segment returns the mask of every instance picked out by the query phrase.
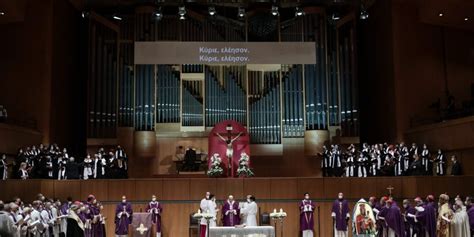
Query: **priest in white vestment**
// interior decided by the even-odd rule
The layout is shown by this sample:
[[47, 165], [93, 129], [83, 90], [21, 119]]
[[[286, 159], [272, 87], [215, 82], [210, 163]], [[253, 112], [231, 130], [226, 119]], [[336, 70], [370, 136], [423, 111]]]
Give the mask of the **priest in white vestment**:
[[466, 207], [463, 204], [462, 200], [456, 200], [456, 202], [454, 206], [453, 206], [455, 210], [453, 218], [450, 223], [451, 227], [451, 233], [450, 233], [452, 237], [462, 237], [466, 236], [471, 237], [469, 219], [466, 211]]
[[255, 201], [255, 197], [251, 195], [247, 195], [247, 201], [241, 209], [242, 220], [242, 224], [246, 226], [257, 226], [257, 218], [256, 218], [258, 211], [258, 207]]

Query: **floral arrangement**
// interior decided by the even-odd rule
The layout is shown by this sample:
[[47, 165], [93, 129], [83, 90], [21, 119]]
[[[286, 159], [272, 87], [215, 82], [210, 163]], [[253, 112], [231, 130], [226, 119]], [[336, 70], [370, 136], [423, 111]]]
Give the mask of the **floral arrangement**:
[[270, 218], [275, 219], [281, 219], [287, 217], [287, 213], [282, 210], [284, 209], [280, 209], [280, 210], [278, 213], [276, 209], [273, 209], [275, 210], [271, 213], [270, 214]]
[[249, 177], [254, 176], [254, 175], [253, 171], [249, 168], [249, 156], [244, 152], [242, 152], [239, 161], [239, 166], [237, 170], [237, 174], [241, 177]]
[[218, 177], [222, 175], [224, 170], [222, 169], [221, 164], [221, 157], [220, 159], [219, 154], [215, 153], [211, 158], [211, 166], [207, 173], [208, 176], [213, 177]]

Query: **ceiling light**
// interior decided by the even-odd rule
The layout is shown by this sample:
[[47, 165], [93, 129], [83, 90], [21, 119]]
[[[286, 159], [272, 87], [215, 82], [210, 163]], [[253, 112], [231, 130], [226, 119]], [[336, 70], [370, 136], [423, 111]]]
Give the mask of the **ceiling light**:
[[90, 13], [87, 11], [82, 11], [81, 16], [83, 18], [87, 18], [88, 17]]
[[209, 11], [209, 15], [212, 16], [214, 16], [216, 14], [216, 10], [214, 6], [209, 6], [208, 11]]
[[242, 18], [245, 17], [246, 13], [244, 8], [239, 7], [238, 12], [238, 17]]
[[304, 14], [304, 13], [303, 9], [302, 9], [298, 7], [296, 7], [295, 14], [295, 16], [299, 17], [297, 16], [303, 16]]
[[113, 19], [121, 21], [122, 19], [122, 17], [116, 13], [116, 14], [113, 15]]
[[469, 19], [470, 18], [466, 17], [465, 16], [464, 21], [468, 21]]
[[5, 14], [5, 12], [1, 11], [0, 12], [0, 16], [6, 15]]
[[365, 20], [369, 18], [369, 16], [368, 12], [364, 9], [362, 9], [360, 14], [360, 18], [361, 20]]
[[184, 15], [181, 15], [179, 18], [179, 20], [185, 20], [186, 19]]
[[162, 11], [161, 13], [161, 8], [160, 8], [156, 10], [153, 14], [154, 19], [159, 20], [161, 20], [163, 16]]
[[271, 13], [274, 17], [275, 16], [279, 15], [278, 8], [278, 6], [272, 6]]
[[182, 7], [179, 7], [178, 13], [180, 16], [184, 16], [186, 13], [186, 8], [184, 6], [180, 6]]
[[340, 19], [340, 17], [338, 13], [333, 13], [331, 19], [332, 17], [332, 20], [336, 21]]
[[445, 14], [441, 12], [440, 14], [439, 12], [439, 17], [443, 17], [444, 15]]

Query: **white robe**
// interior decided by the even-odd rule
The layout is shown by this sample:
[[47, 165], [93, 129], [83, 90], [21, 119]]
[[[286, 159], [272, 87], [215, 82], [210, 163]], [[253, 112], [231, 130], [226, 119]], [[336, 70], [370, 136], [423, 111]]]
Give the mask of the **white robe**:
[[254, 202], [249, 202], [251, 203], [246, 203], [242, 209], [241, 208], [241, 213], [244, 217], [244, 221], [243, 224], [245, 224], [247, 226], [257, 226], [257, 221], [256, 216], [258, 211], [258, 207], [256, 203]]
[[453, 237], [462, 237], [466, 236], [471, 237], [469, 220], [465, 207], [461, 209], [456, 211], [450, 224], [451, 229], [450, 227], [451, 233], [449, 234]]

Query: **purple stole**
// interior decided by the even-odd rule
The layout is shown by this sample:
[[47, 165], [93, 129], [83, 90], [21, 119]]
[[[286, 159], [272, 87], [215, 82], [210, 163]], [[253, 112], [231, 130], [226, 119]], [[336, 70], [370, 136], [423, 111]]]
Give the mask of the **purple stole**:
[[[162, 208], [160, 203], [156, 201], [155, 202], [151, 201], [148, 205], [146, 209], [146, 211], [151, 213], [152, 215], [152, 221], [156, 226], [156, 231], [157, 233], [161, 233], [161, 216]], [[158, 212], [157, 214], [155, 211], [156, 209]]]
[[[302, 200], [300, 204], [300, 227], [301, 231], [308, 230], [313, 230], [314, 228], [313, 211], [314, 213], [314, 205], [311, 200]], [[305, 211], [305, 206], [306, 206], [309, 205], [311, 206], [311, 210], [309, 211], [310, 210]]]

